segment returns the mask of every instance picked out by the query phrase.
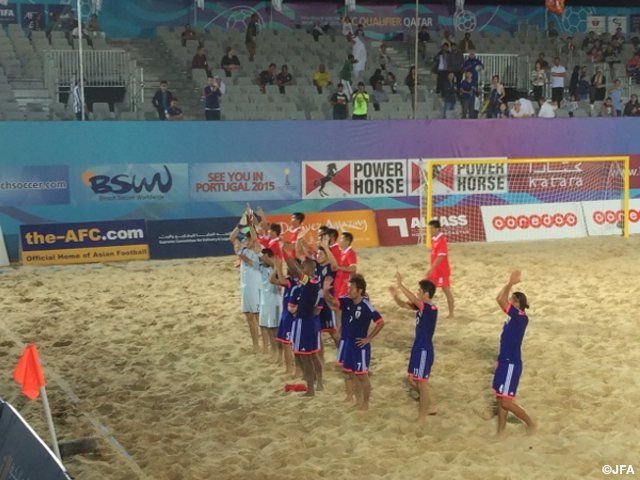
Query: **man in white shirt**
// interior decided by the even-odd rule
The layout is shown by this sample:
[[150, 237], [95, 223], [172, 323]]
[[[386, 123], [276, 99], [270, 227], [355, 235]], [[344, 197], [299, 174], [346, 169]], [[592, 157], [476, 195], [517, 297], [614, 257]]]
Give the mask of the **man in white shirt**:
[[353, 76], [356, 80], [365, 69], [367, 61], [367, 54], [366, 47], [364, 43], [358, 35], [355, 35], [352, 40], [353, 43], [352, 48], [352, 53], [356, 61], [353, 65]]
[[554, 59], [554, 64], [550, 70], [552, 93], [552, 102], [557, 102], [555, 103], [560, 107], [564, 96], [564, 92], [565, 78], [566, 70], [564, 66], [560, 65], [560, 58], [556, 56]]

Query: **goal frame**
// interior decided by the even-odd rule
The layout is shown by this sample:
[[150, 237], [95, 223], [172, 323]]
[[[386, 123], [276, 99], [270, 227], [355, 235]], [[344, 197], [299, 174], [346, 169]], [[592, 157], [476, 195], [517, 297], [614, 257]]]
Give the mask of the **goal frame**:
[[426, 166], [425, 170], [426, 196], [425, 202], [421, 200], [421, 209], [425, 205], [425, 228], [424, 239], [427, 247], [431, 247], [431, 238], [428, 232], [428, 221], [433, 218], [433, 169], [434, 165], [442, 166], [471, 163], [478, 164], [494, 164], [498, 163], [509, 164], [554, 163], [593, 162], [623, 162], [623, 190], [622, 195], [623, 225], [622, 230], [624, 239], [629, 237], [629, 207], [630, 183], [629, 179], [630, 171], [630, 157], [626, 155], [613, 155], [611, 156], [591, 156], [516, 158], [501, 157], [469, 159], [464, 160], [460, 158], [422, 159]]

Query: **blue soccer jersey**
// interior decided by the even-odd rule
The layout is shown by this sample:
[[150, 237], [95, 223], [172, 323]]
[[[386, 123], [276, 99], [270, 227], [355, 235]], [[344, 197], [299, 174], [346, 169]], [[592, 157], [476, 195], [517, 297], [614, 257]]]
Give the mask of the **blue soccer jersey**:
[[314, 311], [319, 302], [321, 292], [320, 285], [317, 279], [309, 279], [305, 277], [304, 279], [300, 280], [298, 288], [292, 294], [290, 298], [289, 304], [297, 307], [296, 318], [309, 319], [314, 317]]
[[433, 344], [432, 339], [435, 331], [437, 320], [438, 310], [436, 306], [430, 303], [422, 303], [420, 308], [416, 310], [415, 337], [413, 347], [417, 348], [433, 350]]
[[350, 339], [363, 338], [367, 337], [371, 322], [378, 323], [382, 321], [382, 317], [376, 309], [371, 304], [368, 299], [364, 298], [356, 305], [350, 297], [342, 297], [339, 299], [342, 312], [342, 334], [343, 338]]
[[504, 310], [509, 316], [508, 320], [504, 324], [500, 340], [500, 350], [498, 358], [499, 363], [507, 361], [511, 363], [521, 361], [521, 347], [523, 339], [528, 323], [528, 317], [524, 311], [519, 310], [509, 303]]

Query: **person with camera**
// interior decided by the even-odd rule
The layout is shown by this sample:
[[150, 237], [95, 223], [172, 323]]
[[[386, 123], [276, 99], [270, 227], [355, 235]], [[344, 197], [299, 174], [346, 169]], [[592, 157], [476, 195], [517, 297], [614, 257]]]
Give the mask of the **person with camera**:
[[203, 95], [205, 106], [205, 119], [208, 121], [212, 121], [221, 120], [221, 115], [220, 98], [224, 93], [225, 88], [220, 77], [214, 77], [213, 75], [209, 75], [207, 79], [207, 84], [204, 88]]
[[358, 87], [356, 91], [352, 94], [352, 99], [353, 109], [352, 120], [367, 120], [369, 98], [369, 94], [365, 91], [365, 87], [364, 82], [358, 82]]

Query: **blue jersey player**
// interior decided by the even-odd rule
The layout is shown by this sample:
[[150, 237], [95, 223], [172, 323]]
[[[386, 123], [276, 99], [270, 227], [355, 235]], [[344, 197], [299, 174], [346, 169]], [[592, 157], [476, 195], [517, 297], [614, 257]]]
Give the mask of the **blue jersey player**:
[[[283, 271], [282, 260], [275, 256], [275, 268], [272, 277], [270, 281], [274, 284], [282, 287], [282, 312], [277, 332], [276, 337], [280, 350], [284, 353], [285, 371], [286, 374], [292, 374], [294, 362], [292, 346], [292, 342], [291, 331], [294, 318], [293, 314], [288, 309], [288, 305], [292, 296], [295, 295], [295, 290], [298, 285], [298, 278], [291, 275], [285, 276]], [[289, 268], [290, 273], [296, 269]], [[290, 261], [295, 262], [295, 260]]]
[[509, 317], [504, 324], [500, 340], [500, 349], [498, 357], [498, 361], [493, 380], [493, 389], [497, 397], [498, 411], [498, 434], [502, 434], [505, 430], [508, 411], [513, 414], [525, 423], [529, 432], [534, 431], [536, 427], [535, 423], [523, 408], [517, 405], [514, 401], [522, 369], [521, 346], [528, 323], [528, 317], [525, 310], [529, 308], [526, 295], [521, 292], [515, 292], [510, 296], [511, 288], [521, 281], [521, 272], [516, 270], [512, 272], [508, 282], [499, 293], [496, 299], [501, 308]]
[[[332, 280], [329, 276], [323, 285], [323, 293], [328, 304], [335, 308], [340, 308], [342, 315], [342, 327], [345, 340], [345, 348], [343, 369], [345, 376], [346, 401], [353, 401], [353, 393], [354, 381], [358, 382], [359, 389], [362, 395], [361, 402], [359, 406], [360, 410], [368, 410], [369, 404], [371, 387], [368, 373], [371, 354], [371, 342], [384, 326], [384, 321], [379, 312], [375, 309], [366, 296], [366, 282], [363, 276], [355, 273], [348, 282], [348, 295], [336, 299], [330, 292]], [[370, 330], [370, 326], [373, 321], [374, 327]]]
[[[438, 314], [438, 308], [431, 302], [436, 290], [435, 284], [429, 280], [420, 280], [416, 294], [412, 293], [402, 282], [400, 272], [396, 273], [397, 287], [390, 288], [393, 298], [398, 305], [409, 310], [415, 311], [415, 337], [411, 352], [408, 368], [408, 373], [411, 384], [418, 390], [420, 397], [419, 415], [417, 419], [417, 423], [424, 423], [428, 415], [436, 414], [436, 408], [431, 402], [427, 385], [434, 359], [434, 349], [432, 340], [435, 330]], [[399, 298], [399, 290], [405, 295], [408, 301]]]
[[299, 285], [290, 299], [288, 306], [289, 311], [295, 315], [292, 329], [293, 353], [303, 373], [303, 378], [307, 384], [306, 396], [314, 396], [317, 382], [317, 388], [322, 389], [322, 367], [318, 355], [320, 347], [320, 338], [319, 321], [317, 317], [321, 290], [320, 284], [315, 276], [315, 268], [316, 264], [312, 259], [307, 259], [302, 262]]

